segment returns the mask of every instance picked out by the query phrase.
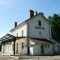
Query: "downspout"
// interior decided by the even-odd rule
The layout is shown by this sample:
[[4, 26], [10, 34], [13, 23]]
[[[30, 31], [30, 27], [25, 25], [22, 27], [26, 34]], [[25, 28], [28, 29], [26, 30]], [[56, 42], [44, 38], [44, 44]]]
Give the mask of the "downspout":
[[28, 40], [29, 36], [29, 24], [27, 22], [27, 54], [29, 55], [30, 54], [29, 43], [29, 38]]
[[51, 41], [51, 31], [49, 26], [49, 38]]
[[3, 46], [3, 54], [5, 51], [5, 43]]
[[53, 48], [54, 54], [56, 53], [55, 50], [55, 44], [53, 44]]
[[29, 36], [29, 23], [27, 23], [27, 39]]
[[13, 47], [14, 51], [14, 56], [15, 54], [15, 46], [16, 38], [14, 38], [14, 49]]

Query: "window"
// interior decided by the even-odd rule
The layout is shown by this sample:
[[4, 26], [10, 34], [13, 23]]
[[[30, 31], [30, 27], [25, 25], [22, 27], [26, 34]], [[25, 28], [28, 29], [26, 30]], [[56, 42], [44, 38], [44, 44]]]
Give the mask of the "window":
[[59, 45], [56, 46], [59, 47]]
[[49, 48], [49, 43], [48, 46]]
[[17, 44], [17, 48], [16, 53], [18, 53], [18, 42]]
[[41, 26], [41, 21], [38, 21], [38, 26]]
[[22, 31], [22, 38], [23, 36], [23, 29]]
[[47, 48], [47, 44], [45, 44], [46, 49]]
[[13, 45], [13, 52], [14, 50], [14, 43]]
[[45, 44], [46, 49], [48, 47], [49, 49], [49, 44]]
[[22, 42], [22, 50], [24, 47], [24, 42]]
[[18, 34], [17, 32], [17, 36], [18, 38]]
[[41, 31], [39, 31], [39, 35], [41, 35]]

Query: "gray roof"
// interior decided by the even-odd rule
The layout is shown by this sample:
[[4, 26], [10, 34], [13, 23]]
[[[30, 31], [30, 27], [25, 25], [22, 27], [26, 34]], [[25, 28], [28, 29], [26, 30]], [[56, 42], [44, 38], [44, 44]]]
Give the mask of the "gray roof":
[[11, 40], [16, 37], [10, 34], [7, 34], [5, 35], [4, 36], [0, 38], [1, 41], [6, 41]]
[[55, 44], [57, 42], [54, 42], [51, 40], [46, 39], [42, 38], [28, 38], [31, 40], [35, 42], [39, 42], [38, 43], [42, 41], [43, 42], [51, 43]]

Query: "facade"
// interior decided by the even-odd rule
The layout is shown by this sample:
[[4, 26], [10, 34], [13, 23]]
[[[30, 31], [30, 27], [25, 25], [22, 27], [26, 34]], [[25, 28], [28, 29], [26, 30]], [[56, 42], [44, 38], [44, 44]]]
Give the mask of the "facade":
[[4, 44], [2, 44], [2, 52], [1, 50], [2, 53], [10, 55], [13, 54], [13, 46], [12, 42], [10, 43], [11, 42]]
[[[50, 55], [55, 53], [55, 45], [54, 47], [55, 43], [55, 42], [52, 41], [51, 29], [51, 25], [49, 21], [44, 15], [43, 13], [38, 13], [37, 15], [37, 12], [35, 16], [34, 13], [34, 11], [32, 10], [30, 10], [30, 18], [25, 21], [22, 23], [18, 25], [17, 26], [17, 22], [15, 22], [15, 27], [12, 29], [10, 31], [13, 36], [15, 36], [16, 40], [15, 38], [15, 42], [12, 38], [11, 41], [5, 43], [5, 44], [3, 42], [2, 47], [2, 52], [6, 53], [10, 52], [8, 53], [14, 54], [12, 53], [17, 54], [21, 54], [28, 55], [26, 54], [31, 55]], [[7, 47], [5, 49], [4, 45], [5, 46]], [[56, 51], [58, 51], [57, 49]]]

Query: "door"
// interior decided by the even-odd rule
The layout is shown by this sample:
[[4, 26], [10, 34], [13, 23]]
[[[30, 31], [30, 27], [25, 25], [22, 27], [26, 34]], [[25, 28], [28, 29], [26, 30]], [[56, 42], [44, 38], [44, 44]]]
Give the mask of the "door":
[[18, 53], [18, 42], [17, 45], [16, 53]]
[[44, 45], [41, 45], [41, 54], [44, 54]]

